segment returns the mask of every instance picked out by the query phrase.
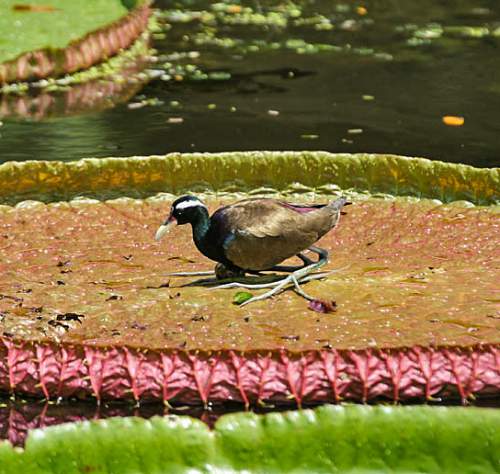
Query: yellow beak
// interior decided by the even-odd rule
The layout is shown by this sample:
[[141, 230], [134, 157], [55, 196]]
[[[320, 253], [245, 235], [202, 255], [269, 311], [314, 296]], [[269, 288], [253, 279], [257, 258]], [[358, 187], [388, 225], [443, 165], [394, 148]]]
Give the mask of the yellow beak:
[[158, 241], [162, 239], [171, 229], [173, 227], [177, 224], [177, 220], [176, 222], [175, 218], [170, 218], [172, 219], [167, 220], [167, 222], [159, 227], [155, 235], [155, 240]]

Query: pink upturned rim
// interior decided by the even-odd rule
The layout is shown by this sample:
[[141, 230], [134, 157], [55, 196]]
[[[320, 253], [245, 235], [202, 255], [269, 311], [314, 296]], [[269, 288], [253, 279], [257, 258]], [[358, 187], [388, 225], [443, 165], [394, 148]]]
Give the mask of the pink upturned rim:
[[154, 350], [131, 348], [123, 346], [106, 348], [88, 345], [58, 344], [50, 342], [18, 341], [0, 337], [0, 391], [49, 399], [70, 398], [105, 400], [159, 401], [192, 405], [231, 402], [239, 402], [247, 406], [268, 403], [283, 405], [295, 405], [349, 401], [365, 402], [376, 399], [385, 398], [394, 401], [458, 398], [464, 402], [476, 396], [500, 396], [500, 345], [486, 344], [469, 347], [414, 347], [391, 349], [338, 350], [332, 349], [314, 350], [297, 353], [284, 350], [239, 352], [231, 350], [212, 351]]

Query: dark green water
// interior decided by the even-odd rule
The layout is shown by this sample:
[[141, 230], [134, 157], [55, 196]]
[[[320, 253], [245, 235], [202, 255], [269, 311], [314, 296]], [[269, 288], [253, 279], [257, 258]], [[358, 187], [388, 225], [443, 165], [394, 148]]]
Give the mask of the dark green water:
[[[485, 166], [500, 166], [500, 3], [496, 0], [371, 0], [362, 2], [304, 1], [294, 4], [283, 2], [234, 1], [225, 15], [209, 2], [177, 1], [157, 1], [157, 7], [209, 12], [194, 15], [195, 19], [168, 12], [165, 19], [173, 23], [153, 41], [159, 57], [144, 85], [132, 85], [118, 98], [108, 97], [104, 105], [88, 90], [84, 96], [86, 107], [75, 108], [61, 92], [20, 103], [18, 99], [1, 97], [0, 162], [15, 160], [73, 160], [85, 157], [94, 157], [160, 154], [173, 151], [290, 150], [316, 149], [337, 152], [373, 152], [396, 153]], [[441, 122], [444, 115], [464, 116], [465, 121], [462, 127], [448, 127]], [[242, 11], [252, 13], [251, 21], [265, 24], [227, 24], [243, 19]], [[194, 52], [189, 59], [165, 57], [175, 52]], [[137, 106], [142, 99], [154, 99], [153, 105]], [[197, 67], [198, 74], [184, 70], [187, 63]], [[47, 118], [39, 111], [51, 109]], [[239, 11], [239, 4], [252, 9]]]

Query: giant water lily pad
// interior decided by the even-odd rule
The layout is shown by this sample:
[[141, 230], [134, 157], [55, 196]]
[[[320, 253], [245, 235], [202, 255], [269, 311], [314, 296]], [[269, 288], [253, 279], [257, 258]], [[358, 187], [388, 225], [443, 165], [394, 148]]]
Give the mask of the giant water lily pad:
[[19, 2], [15, 0], [6, 0], [0, 6], [0, 84], [57, 76], [88, 68], [117, 53], [122, 49], [128, 47], [146, 28], [149, 11], [149, 0], [124, 1], [118, 0], [95, 0], [66, 2], [62, 0]]
[[[496, 362], [499, 350], [498, 300], [495, 294], [498, 275], [499, 215], [497, 206], [479, 207], [460, 201], [447, 204], [431, 199], [376, 197], [349, 190], [352, 201], [338, 227], [319, 243], [332, 253], [328, 269], [336, 271], [325, 280], [308, 284], [308, 292], [319, 299], [337, 303], [335, 313], [313, 313], [304, 301], [292, 292], [243, 308], [234, 305], [234, 291], [209, 289], [201, 285], [184, 286], [192, 280], [167, 276], [168, 272], [212, 269], [214, 265], [196, 252], [188, 227], [180, 227], [161, 245], [153, 241], [154, 231], [167, 214], [173, 198], [165, 195], [150, 199], [82, 200], [49, 203], [23, 202], [14, 207], [3, 206], [0, 218], [1, 253], [0, 300], [0, 387], [9, 391], [49, 397], [90, 396], [105, 398], [159, 399], [187, 403], [237, 401], [247, 404], [267, 401], [297, 404], [346, 399], [365, 400], [381, 397], [400, 399], [446, 396], [499, 395], [500, 379]], [[3, 191], [8, 199], [34, 195], [37, 183], [40, 198], [51, 201], [64, 193], [113, 193], [131, 183], [131, 193], [147, 193], [169, 182], [183, 190], [198, 177], [199, 183], [192, 191], [228, 184], [228, 177], [237, 174], [241, 180], [230, 188], [234, 194], [200, 193], [211, 209], [244, 196], [245, 182], [269, 182], [292, 200], [323, 202], [341, 193], [336, 183], [360, 182], [360, 187], [408, 192], [427, 176], [422, 193], [447, 197], [471, 195], [478, 202], [496, 199], [498, 175], [493, 171], [392, 157], [315, 154], [191, 155], [174, 157], [56, 163], [5, 164], [0, 170], [5, 178]], [[279, 168], [299, 179], [301, 169], [322, 169], [313, 189], [311, 176], [286, 188], [284, 177], [264, 173]], [[279, 192], [268, 187], [258, 192], [279, 196]], [[352, 175], [357, 168], [366, 174]]]
[[70, 2], [63, 0], [32, 0], [28, 1], [4, 0], [0, 7], [0, 28], [2, 39], [0, 46], [0, 63], [14, 59], [23, 53], [35, 50], [49, 48], [65, 48], [70, 42], [80, 38], [91, 31], [107, 25], [128, 13], [128, 9], [121, 0], [74, 0]]

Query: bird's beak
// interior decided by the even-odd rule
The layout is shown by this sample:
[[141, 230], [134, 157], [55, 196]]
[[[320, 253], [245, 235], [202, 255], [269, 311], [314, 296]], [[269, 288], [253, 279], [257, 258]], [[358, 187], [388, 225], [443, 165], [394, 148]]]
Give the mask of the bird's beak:
[[158, 241], [162, 239], [171, 229], [173, 226], [177, 225], [177, 221], [174, 216], [170, 216], [165, 223], [159, 227], [155, 235], [155, 240]]

